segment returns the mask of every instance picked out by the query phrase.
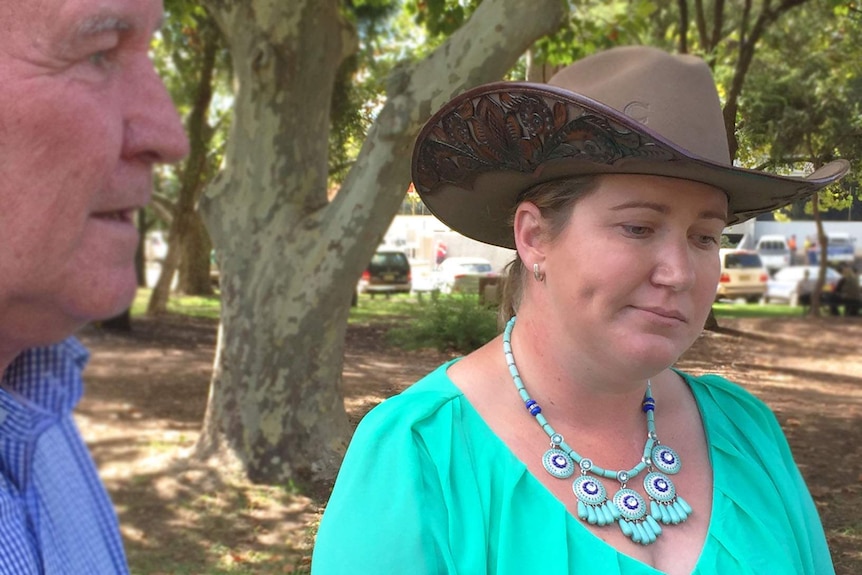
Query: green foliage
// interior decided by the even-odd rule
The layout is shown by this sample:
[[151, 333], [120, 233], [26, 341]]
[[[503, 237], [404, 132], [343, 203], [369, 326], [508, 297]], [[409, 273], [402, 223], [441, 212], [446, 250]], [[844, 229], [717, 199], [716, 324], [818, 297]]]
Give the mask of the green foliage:
[[598, 51], [618, 45], [649, 43], [647, 39], [651, 18], [657, 8], [652, 0], [568, 0], [570, 17], [567, 23], [558, 33], [538, 41], [534, 49], [534, 56], [540, 60], [556, 66], [563, 66]]
[[385, 82], [397, 59], [393, 56], [399, 43], [399, 28], [393, 22], [393, 18], [398, 12], [399, 0], [345, 0], [342, 9], [343, 16], [355, 26], [359, 39], [358, 51], [344, 59], [334, 83], [330, 115], [329, 156], [329, 171], [330, 185], [337, 186], [346, 176], [362, 145], [375, 114], [385, 97]]
[[[202, 72], [205, 65], [205, 52], [207, 44], [216, 43], [216, 54], [212, 83], [213, 97], [201, 136], [207, 151], [206, 178], [211, 179], [221, 162], [230, 125], [230, 109], [232, 105], [232, 72], [230, 55], [206, 10], [197, 2], [190, 0], [165, 0], [166, 16], [162, 27], [154, 39], [151, 48], [151, 57], [177, 108], [188, 124], [188, 118], [198, 95]], [[158, 167], [154, 184], [155, 192], [169, 202], [175, 201], [180, 190], [179, 178], [185, 165]], [[162, 220], [162, 213], [148, 208], [147, 220]]]
[[446, 296], [434, 292], [429, 301], [418, 302], [419, 312], [414, 320], [401, 327], [394, 328], [387, 333], [388, 342], [405, 349], [435, 348], [441, 351], [451, 351], [467, 353], [476, 349], [494, 338], [499, 332], [497, 325], [497, 315], [495, 310], [479, 305], [478, 296], [457, 294]]
[[415, 23], [426, 30], [431, 37], [438, 38], [449, 36], [461, 26], [472, 14], [481, 2], [481, 0], [417, 0], [406, 4], [407, 13], [413, 16]]
[[[790, 14], [764, 38], [740, 99], [740, 143], [747, 149], [748, 161], [754, 164], [759, 156], [765, 166], [779, 173], [806, 172], [840, 156], [852, 160], [862, 157], [862, 20], [859, 13], [850, 11], [847, 5], [821, 1], [804, 6]], [[820, 210], [846, 210], [859, 192], [859, 171], [843, 182], [819, 194]], [[812, 213], [810, 201], [784, 209], [784, 215], [792, 218]]]

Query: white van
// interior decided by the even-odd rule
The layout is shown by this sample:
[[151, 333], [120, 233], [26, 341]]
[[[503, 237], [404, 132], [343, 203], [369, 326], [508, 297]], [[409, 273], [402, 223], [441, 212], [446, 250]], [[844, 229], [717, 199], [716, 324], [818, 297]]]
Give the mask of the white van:
[[786, 239], [783, 235], [763, 235], [758, 240], [755, 249], [758, 253], [764, 266], [770, 273], [788, 266], [791, 264], [792, 255]]

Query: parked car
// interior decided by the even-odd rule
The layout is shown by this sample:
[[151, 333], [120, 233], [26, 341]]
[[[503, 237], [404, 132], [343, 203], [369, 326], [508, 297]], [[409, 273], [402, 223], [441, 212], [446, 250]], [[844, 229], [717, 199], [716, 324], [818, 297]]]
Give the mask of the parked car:
[[497, 276], [490, 261], [484, 258], [474, 257], [449, 257], [438, 266], [437, 275], [437, 288], [444, 294], [457, 292], [466, 293], [479, 293], [479, 279], [483, 277], [493, 277]]
[[754, 303], [760, 300], [766, 292], [767, 281], [769, 276], [758, 253], [750, 250], [730, 249], [719, 249], [721, 265], [721, 274], [716, 293], [716, 301], [723, 299], [745, 298], [749, 303]]
[[358, 292], [373, 294], [382, 293], [386, 294], [401, 293], [409, 293], [411, 289], [411, 269], [409, 261], [404, 252], [396, 250], [378, 250], [373, 256], [366, 269], [361, 276], [358, 286]]
[[434, 266], [430, 260], [420, 259], [409, 259], [411, 270], [411, 292], [429, 292], [437, 289], [436, 280], [436, 275], [434, 271]]
[[[827, 235], [827, 261], [829, 264], [846, 263], [853, 263], [855, 260], [855, 255], [854, 238], [847, 233], [843, 232], [829, 232]], [[816, 265], [819, 263], [820, 253], [820, 247], [816, 245], [808, 249], [806, 256], [808, 265]]]
[[758, 240], [755, 249], [758, 253], [764, 266], [771, 273], [788, 266], [791, 265], [791, 252], [786, 238], [782, 235], [763, 235]]
[[[796, 306], [809, 302], [816, 283], [819, 271], [819, 267], [815, 265], [790, 266], [777, 271], [772, 279], [767, 282], [767, 291], [763, 298], [765, 303], [780, 302], [785, 302], [792, 306]], [[837, 271], [831, 268], [827, 268], [825, 282], [823, 289], [824, 294], [833, 292], [841, 276]]]

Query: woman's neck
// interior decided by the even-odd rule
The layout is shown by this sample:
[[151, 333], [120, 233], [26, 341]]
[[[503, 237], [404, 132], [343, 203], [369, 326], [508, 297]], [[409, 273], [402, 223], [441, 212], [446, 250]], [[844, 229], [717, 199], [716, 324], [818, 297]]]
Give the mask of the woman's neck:
[[562, 337], [548, 332], [541, 325], [519, 317], [511, 335], [511, 341], [513, 356], [524, 385], [530, 396], [540, 404], [547, 419], [552, 422], [561, 419], [588, 422], [592, 426], [620, 431], [643, 427], [643, 415], [640, 409], [648, 380], [631, 373], [625, 373], [616, 366], [598, 366]]

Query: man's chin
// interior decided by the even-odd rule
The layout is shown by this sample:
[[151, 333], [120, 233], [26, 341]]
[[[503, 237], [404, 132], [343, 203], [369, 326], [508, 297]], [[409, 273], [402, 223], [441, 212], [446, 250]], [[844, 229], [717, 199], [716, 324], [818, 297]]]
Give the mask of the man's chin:
[[91, 291], [74, 293], [74, 299], [69, 302], [70, 308], [74, 310], [72, 314], [82, 324], [105, 320], [118, 316], [130, 308], [134, 300], [138, 289], [136, 273], [132, 270], [128, 273], [119, 273], [96, 284]]

